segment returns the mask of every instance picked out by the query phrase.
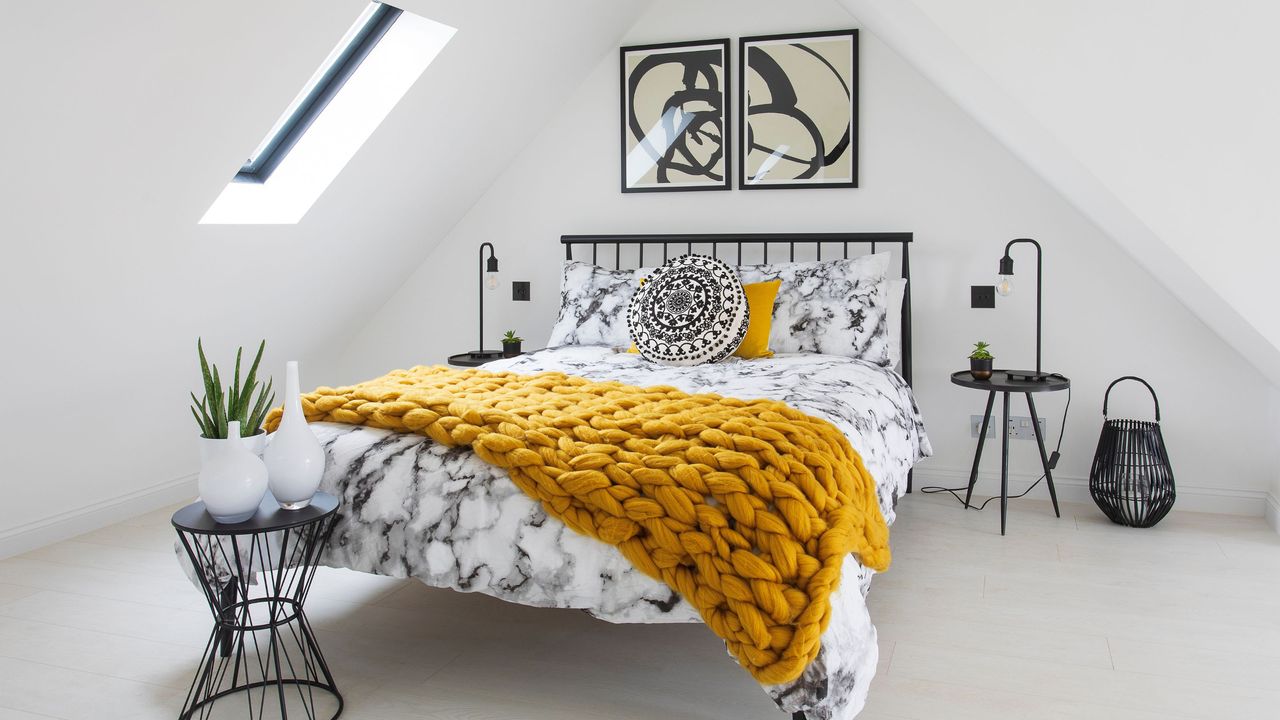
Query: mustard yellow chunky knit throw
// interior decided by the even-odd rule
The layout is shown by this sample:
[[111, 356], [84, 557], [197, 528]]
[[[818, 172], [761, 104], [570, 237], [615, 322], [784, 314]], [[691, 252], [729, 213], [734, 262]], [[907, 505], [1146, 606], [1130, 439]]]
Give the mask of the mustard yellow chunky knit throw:
[[[725, 640], [731, 653], [764, 685], [796, 680], [818, 653], [821, 635], [830, 620], [829, 594], [838, 586], [844, 555], [855, 551], [865, 566], [881, 571], [889, 566], [888, 530], [879, 510], [873, 481], [843, 434], [831, 424], [770, 400], [743, 401], [710, 394], [690, 395], [669, 387], [640, 388], [549, 372], [527, 375], [417, 366], [350, 387], [317, 389], [301, 398], [308, 421], [330, 421], [419, 433], [448, 446], [469, 445], [482, 460], [507, 470], [514, 483], [572, 529], [618, 547], [637, 569], [666, 583], [696, 607], [712, 630]], [[268, 430], [275, 430], [281, 416], [278, 408], [267, 419]]]

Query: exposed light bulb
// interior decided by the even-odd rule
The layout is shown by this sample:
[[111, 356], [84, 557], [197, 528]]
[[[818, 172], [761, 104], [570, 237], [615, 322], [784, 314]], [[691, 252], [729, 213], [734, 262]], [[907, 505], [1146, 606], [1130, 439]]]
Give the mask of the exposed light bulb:
[[1001, 296], [1008, 296], [1012, 294], [1014, 288], [1011, 275], [1000, 275], [995, 286], [997, 293]]
[[486, 274], [486, 280], [485, 282], [486, 286], [489, 290], [493, 290], [497, 289], [499, 284], [497, 272], [490, 272]]

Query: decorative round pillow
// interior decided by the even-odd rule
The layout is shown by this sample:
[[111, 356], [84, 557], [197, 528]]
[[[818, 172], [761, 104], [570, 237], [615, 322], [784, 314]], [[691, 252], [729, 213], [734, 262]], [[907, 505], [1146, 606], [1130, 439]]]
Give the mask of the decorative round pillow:
[[715, 258], [691, 254], [679, 257], [654, 270], [633, 295], [627, 314], [628, 329], [639, 353], [648, 360], [668, 365], [689, 366], [719, 361], [731, 354], [743, 340], [749, 324], [749, 308], [743, 287], [732, 267]]

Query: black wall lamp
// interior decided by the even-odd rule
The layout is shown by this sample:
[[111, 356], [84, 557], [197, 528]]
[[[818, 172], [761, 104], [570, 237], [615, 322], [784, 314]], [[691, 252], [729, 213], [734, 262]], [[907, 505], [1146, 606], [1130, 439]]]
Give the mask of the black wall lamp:
[[996, 286], [996, 292], [1002, 296], [1009, 296], [1014, 290], [1012, 279], [1014, 272], [1014, 266], [1010, 251], [1015, 244], [1028, 243], [1035, 247], [1037, 256], [1036, 299], [1036, 359], [1034, 372], [1012, 370], [1008, 371], [1009, 377], [1021, 380], [1046, 381], [1051, 375], [1042, 371], [1041, 358], [1042, 336], [1042, 248], [1038, 242], [1029, 238], [1019, 238], [1009, 242], [999, 263], [999, 275]]

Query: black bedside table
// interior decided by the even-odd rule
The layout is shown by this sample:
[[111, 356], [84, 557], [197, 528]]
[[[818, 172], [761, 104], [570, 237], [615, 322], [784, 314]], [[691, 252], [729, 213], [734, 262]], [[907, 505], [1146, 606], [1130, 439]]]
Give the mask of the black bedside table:
[[973, 463], [965, 499], [965, 507], [969, 508], [969, 503], [976, 480], [985, 439], [991, 418], [995, 397], [998, 392], [1003, 394], [1003, 412], [1001, 478], [1001, 534], [1005, 535], [1008, 498], [1008, 422], [1010, 414], [1010, 393], [1025, 394], [1047, 484], [1056, 516], [1060, 517], [1056, 492], [1033, 398], [1033, 393], [1061, 391], [1070, 388], [1070, 379], [1060, 375], [1052, 375], [1043, 381], [1015, 379], [1011, 378], [1008, 370], [994, 370], [989, 380], [976, 380], [969, 370], [951, 373], [951, 383], [963, 387], [988, 391], [988, 398]]
[[331, 494], [317, 493], [309, 506], [296, 510], [282, 510], [269, 492], [253, 517], [241, 523], [220, 524], [209, 515], [201, 501], [177, 510], [171, 521], [195, 571], [216, 622], [178, 720], [207, 716], [216, 700], [245, 692], [250, 717], [261, 717], [265, 705], [280, 703], [280, 717], [320, 718], [319, 701], [330, 695], [325, 709], [335, 708], [329, 720], [340, 716], [344, 703], [302, 608], [320, 556], [335, 523], [339, 501]]
[[464, 367], [476, 367], [489, 362], [503, 358], [504, 356], [501, 350], [479, 352], [473, 351], [449, 356], [447, 361], [449, 365]]

